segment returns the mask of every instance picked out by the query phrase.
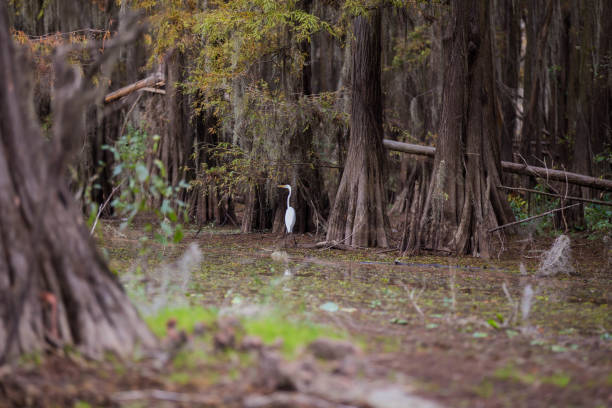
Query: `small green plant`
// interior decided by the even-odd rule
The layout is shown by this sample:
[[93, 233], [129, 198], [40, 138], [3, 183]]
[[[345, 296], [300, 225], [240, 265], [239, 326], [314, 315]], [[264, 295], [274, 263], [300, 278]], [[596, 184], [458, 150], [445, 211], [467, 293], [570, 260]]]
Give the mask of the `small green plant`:
[[[612, 232], [612, 207], [595, 204], [590, 204], [585, 206], [584, 211], [585, 222], [588, 230], [593, 232], [596, 235], [603, 233], [608, 233]], [[604, 200], [608, 201], [612, 200], [612, 195], [607, 193]]]
[[528, 214], [528, 203], [520, 195], [516, 194], [510, 194], [506, 197], [508, 201], [516, 219], [521, 220], [527, 218]]
[[154, 232], [154, 236], [157, 241], [164, 244], [170, 241], [177, 242], [181, 241], [183, 236], [183, 229], [179, 219], [179, 213], [184, 212], [183, 219], [187, 219], [186, 210], [186, 204], [178, 198], [180, 191], [190, 186], [181, 180], [176, 187], [168, 183], [165, 165], [159, 159], [147, 160], [155, 156], [161, 138], [157, 135], [149, 136], [144, 130], [128, 127], [127, 133], [118, 139], [114, 146], [106, 145], [102, 147], [111, 152], [114, 158], [114, 164], [112, 172], [115, 187], [120, 189], [120, 195], [110, 203], [118, 216], [124, 218], [122, 229], [130, 224], [139, 213], [146, 212], [154, 212], [159, 221], [159, 228], [154, 231], [152, 225], [148, 224], [145, 229]]
[[426, 64], [431, 51], [431, 40], [428, 35], [429, 25], [427, 24], [417, 26], [405, 36], [401, 36], [396, 40], [395, 51], [396, 52], [391, 65], [395, 68], [410, 67], [408, 68]]
[[597, 154], [594, 158], [594, 162], [597, 163], [608, 162], [606, 163], [612, 164], [612, 149], [609, 145], [608, 148], [604, 152]]

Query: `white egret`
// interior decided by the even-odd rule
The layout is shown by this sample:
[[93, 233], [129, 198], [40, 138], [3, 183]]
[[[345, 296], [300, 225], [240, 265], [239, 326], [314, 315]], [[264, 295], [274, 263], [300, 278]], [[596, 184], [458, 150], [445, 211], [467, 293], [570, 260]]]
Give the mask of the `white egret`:
[[289, 194], [287, 198], [287, 208], [285, 214], [285, 222], [287, 233], [292, 233], [293, 228], [295, 224], [296, 218], [296, 214], [294, 208], [290, 206], [290, 199], [292, 190], [290, 185], [280, 185], [277, 187], [289, 189]]

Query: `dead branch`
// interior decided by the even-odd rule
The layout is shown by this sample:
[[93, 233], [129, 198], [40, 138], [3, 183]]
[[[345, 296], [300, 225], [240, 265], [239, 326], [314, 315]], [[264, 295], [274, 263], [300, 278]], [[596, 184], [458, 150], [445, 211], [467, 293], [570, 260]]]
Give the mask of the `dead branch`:
[[145, 88], [149, 88], [164, 82], [164, 75], [160, 72], [158, 72], [146, 78], [121, 88], [106, 95], [104, 99], [104, 103], [109, 103], [133, 92]]
[[580, 205], [580, 203], [576, 203], [571, 205], [559, 208], [554, 209], [528, 218], [505, 224], [492, 229], [488, 230], [489, 233], [508, 227], [514, 225], [530, 221], [534, 219], [540, 218], [544, 216], [555, 212], [560, 211]]
[[41, 35], [27, 35], [28, 39], [32, 41], [42, 41], [47, 38], [54, 37], [64, 37], [72, 35], [81, 34], [104, 34], [102, 35], [116, 34], [116, 32], [107, 30], [88, 28], [79, 29], [67, 32], [62, 32], [48, 33]]
[[103, 204], [99, 209], [96, 216], [95, 220], [90, 231], [90, 235], [93, 236], [96, 226], [102, 213], [110, 201], [114, 194], [121, 186], [124, 182], [126, 180], [122, 180], [119, 185], [115, 186]]
[[160, 89], [149, 87], [143, 87], [145, 88], [141, 88], [140, 91], [144, 91], [164, 95], [166, 94], [166, 91], [162, 89]]
[[[501, 166], [503, 171], [511, 173], [538, 177], [546, 179], [561, 181], [577, 185], [599, 189], [607, 191], [612, 191], [612, 180], [602, 179], [565, 171], [548, 169], [524, 164], [502, 161]], [[434, 147], [417, 145], [405, 143], [384, 139], [383, 146], [391, 150], [399, 151], [411, 154], [434, 157], [436, 150]]]
[[510, 190], [523, 191], [537, 194], [559, 198], [566, 200], [573, 201], [577, 201], [590, 203], [607, 206], [612, 206], [612, 202], [608, 201], [604, 201], [577, 197], [572, 196], [568, 196], [557, 194], [539, 191], [538, 190], [519, 187], [497, 186], [497, 188], [502, 189]]

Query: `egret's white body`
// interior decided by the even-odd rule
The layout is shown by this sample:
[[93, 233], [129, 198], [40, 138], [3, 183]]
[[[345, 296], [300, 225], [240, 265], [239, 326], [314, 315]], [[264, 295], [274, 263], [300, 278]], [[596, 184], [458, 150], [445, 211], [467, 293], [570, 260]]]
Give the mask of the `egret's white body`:
[[285, 222], [287, 233], [292, 233], [293, 228], [295, 224], [296, 218], [296, 214], [294, 208], [290, 206], [290, 199], [292, 190], [290, 185], [279, 185], [278, 187], [282, 188], [286, 188], [289, 190], [289, 194], [287, 198], [287, 209], [285, 215]]

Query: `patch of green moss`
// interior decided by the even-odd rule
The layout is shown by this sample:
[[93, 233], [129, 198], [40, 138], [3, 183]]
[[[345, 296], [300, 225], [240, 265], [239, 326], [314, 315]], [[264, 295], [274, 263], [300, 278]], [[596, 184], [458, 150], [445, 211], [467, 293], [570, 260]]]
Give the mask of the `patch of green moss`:
[[216, 318], [217, 314], [217, 310], [213, 308], [206, 308], [199, 306], [190, 306], [192, 307], [170, 308], [164, 308], [154, 315], [146, 317], [145, 319], [153, 333], [162, 338], [166, 333], [166, 325], [169, 319], [175, 319], [179, 330], [183, 329], [188, 332], [192, 331], [195, 324], [200, 323], [211, 324]]
[[171, 373], [168, 379], [172, 382], [178, 384], [184, 385], [189, 383], [191, 380], [192, 375], [190, 373], [182, 372], [174, 372], [172, 373]]
[[492, 382], [488, 380], [483, 380], [482, 382], [473, 388], [474, 393], [480, 397], [488, 399], [489, 398], [493, 395], [494, 391], [494, 387]]
[[570, 383], [571, 378], [568, 374], [562, 373], [555, 373], [549, 376], [540, 376], [536, 374], [527, 373], [510, 364], [506, 365], [506, 366], [498, 368], [493, 375], [493, 377], [499, 380], [507, 380], [521, 383], [527, 385], [532, 385], [537, 383], [550, 384], [560, 388], [566, 387]]
[[346, 336], [328, 326], [316, 324], [307, 320], [297, 321], [291, 321], [286, 317], [276, 314], [272, 314], [261, 318], [248, 320], [243, 323], [248, 334], [260, 337], [267, 344], [272, 344], [278, 339], [282, 339], [282, 349], [284, 354], [288, 357], [294, 356], [298, 350], [319, 337], [342, 338]]

